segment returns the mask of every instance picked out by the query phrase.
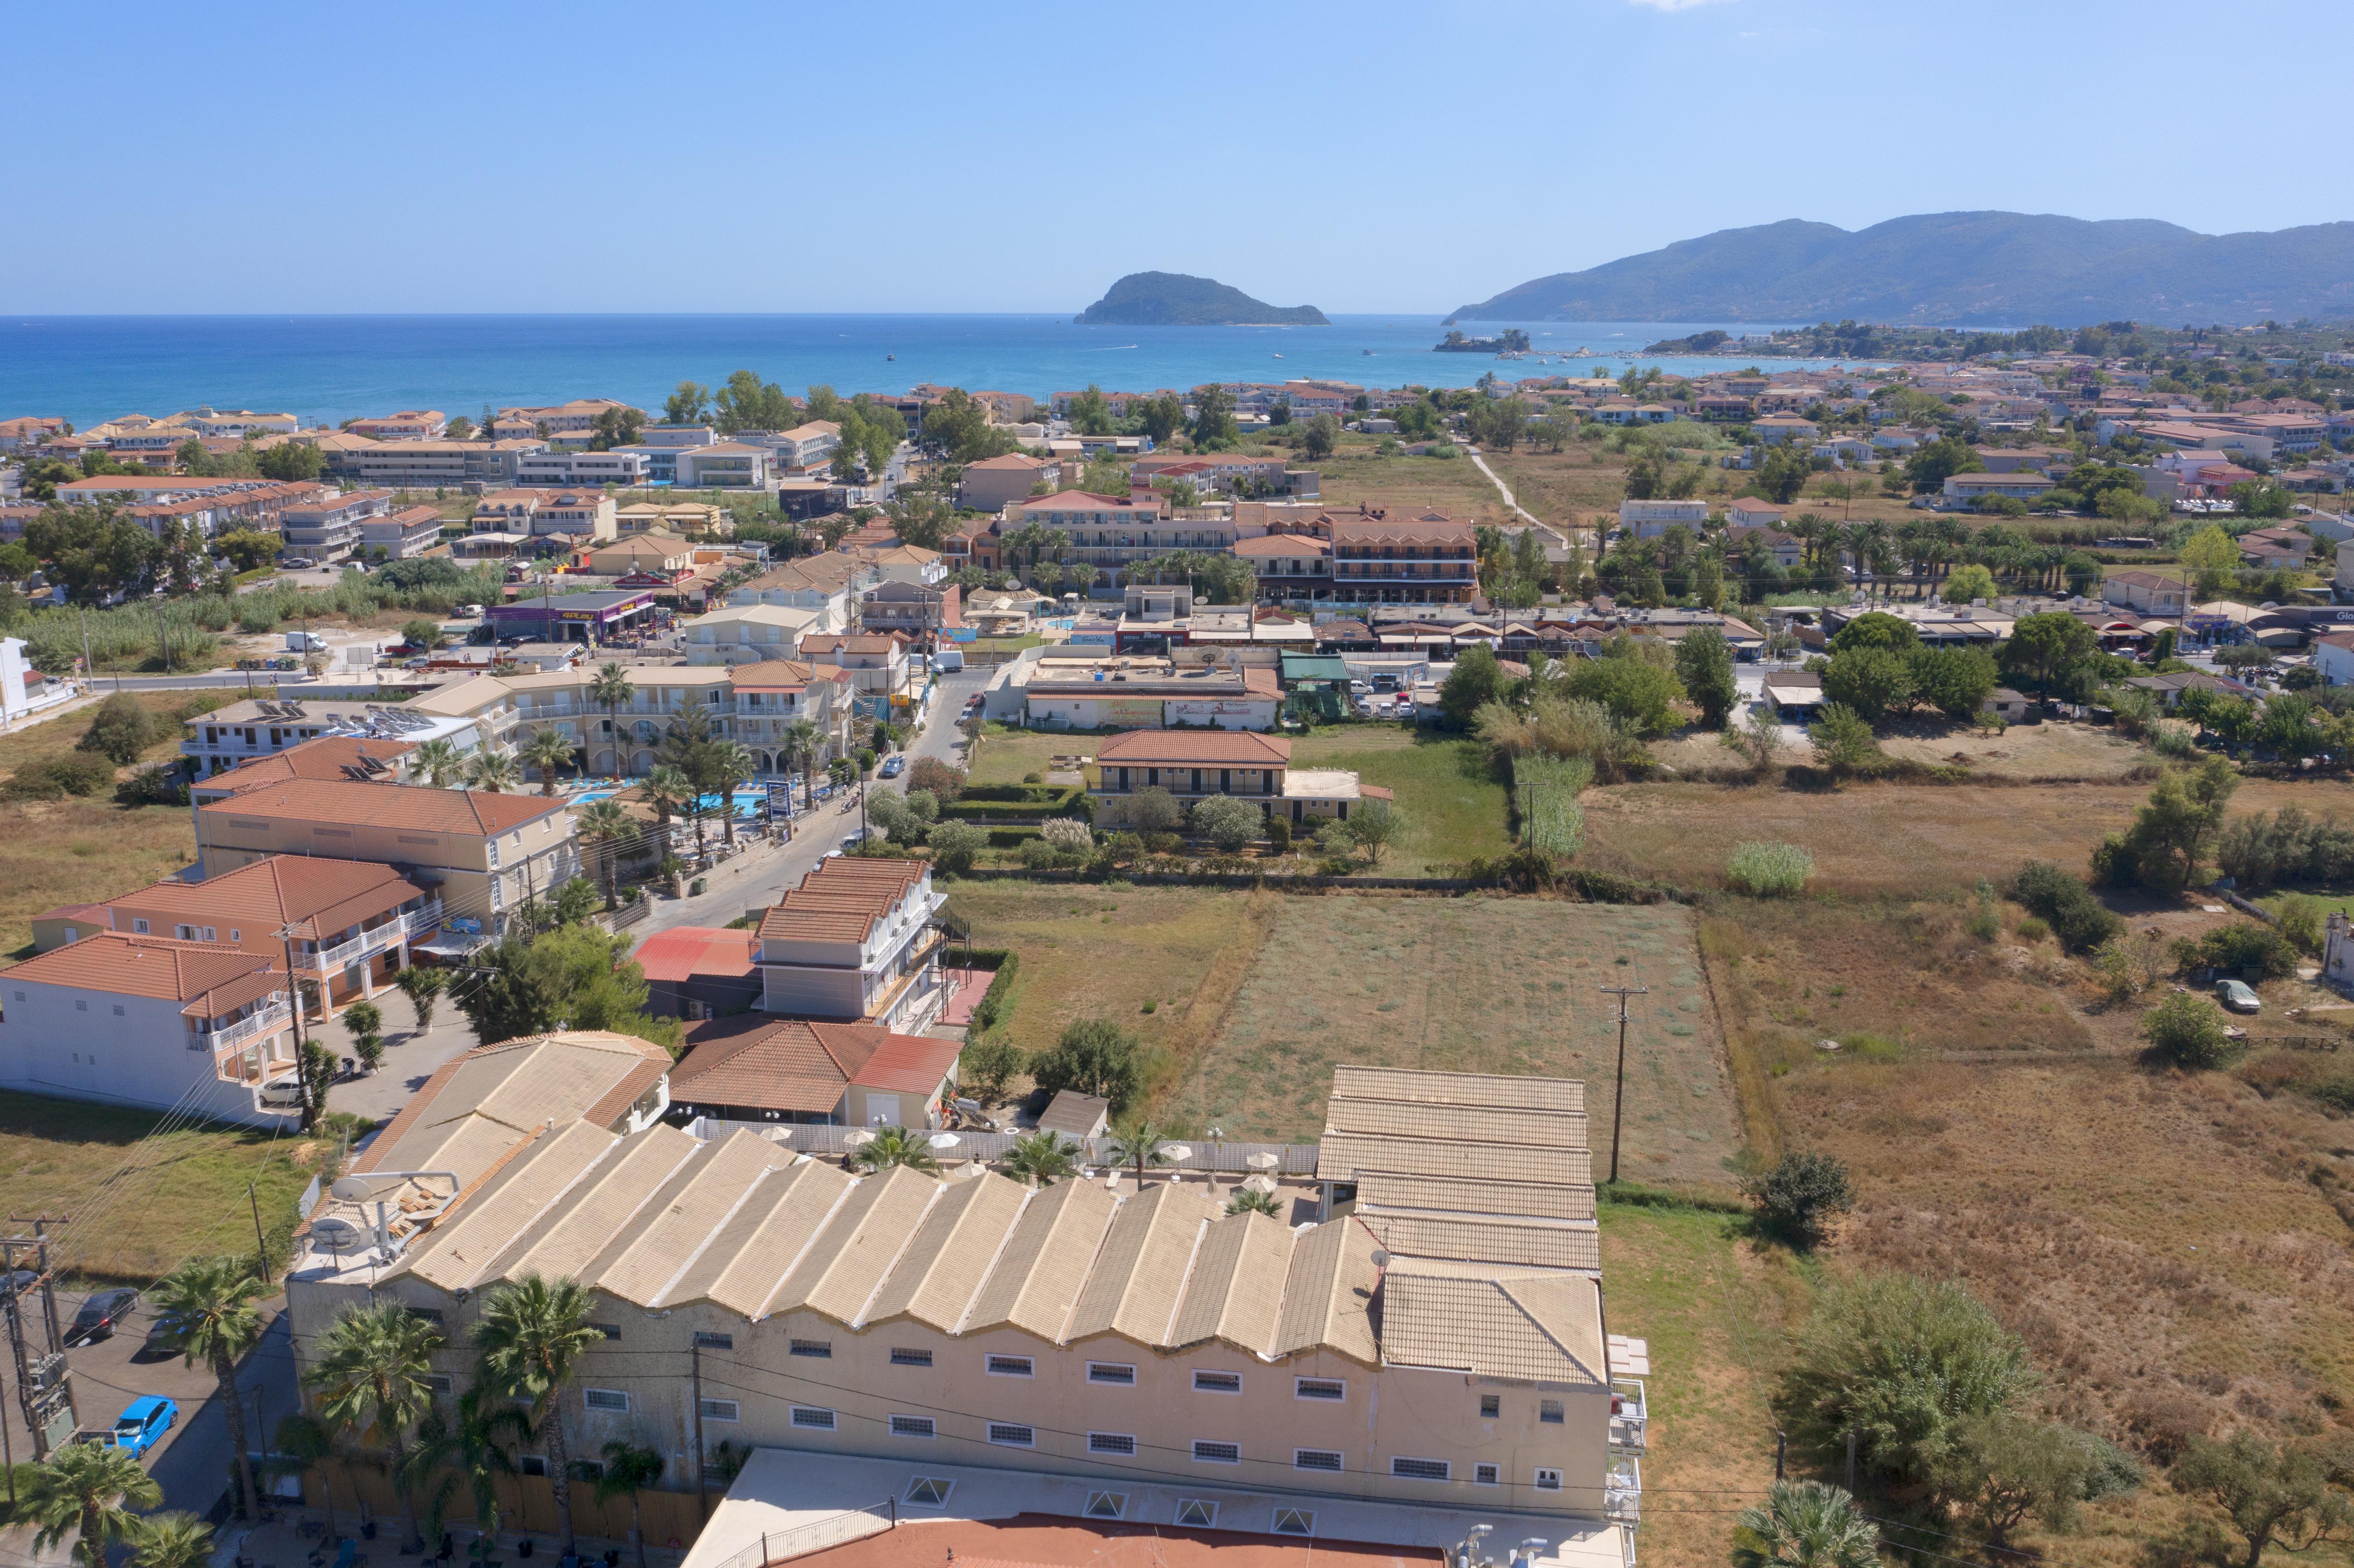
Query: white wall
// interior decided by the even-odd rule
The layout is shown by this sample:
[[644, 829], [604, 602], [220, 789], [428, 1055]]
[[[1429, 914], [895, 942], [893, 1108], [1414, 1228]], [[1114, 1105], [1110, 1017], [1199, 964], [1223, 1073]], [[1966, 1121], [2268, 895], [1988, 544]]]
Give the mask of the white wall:
[[0, 1086], [16, 1091], [162, 1110], [178, 1106], [192, 1088], [196, 1091], [184, 1108], [219, 1121], [267, 1128], [284, 1119], [256, 1111], [251, 1087], [218, 1079], [210, 1045], [195, 1050], [178, 1001], [86, 991], [39, 982], [17, 983], [0, 979]]

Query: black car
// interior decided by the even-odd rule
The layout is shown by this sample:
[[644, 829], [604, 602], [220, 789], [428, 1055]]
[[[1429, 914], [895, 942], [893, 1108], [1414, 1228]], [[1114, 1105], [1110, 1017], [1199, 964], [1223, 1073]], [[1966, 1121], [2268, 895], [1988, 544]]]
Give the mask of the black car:
[[141, 1305], [140, 1292], [125, 1287], [96, 1292], [86, 1299], [64, 1339], [69, 1347], [88, 1345], [111, 1336]]

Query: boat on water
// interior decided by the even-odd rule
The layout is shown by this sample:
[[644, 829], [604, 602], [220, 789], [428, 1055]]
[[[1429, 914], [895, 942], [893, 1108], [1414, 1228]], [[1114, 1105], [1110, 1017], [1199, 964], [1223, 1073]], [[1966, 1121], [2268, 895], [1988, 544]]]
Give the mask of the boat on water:
[[886, 353], [886, 361], [896, 361], [896, 353]]
[[1284, 355], [1278, 353], [1273, 355], [1272, 357], [1279, 360], [1285, 358]]
[[1370, 348], [1365, 348], [1360, 351], [1363, 356], [1373, 356], [1374, 351]]

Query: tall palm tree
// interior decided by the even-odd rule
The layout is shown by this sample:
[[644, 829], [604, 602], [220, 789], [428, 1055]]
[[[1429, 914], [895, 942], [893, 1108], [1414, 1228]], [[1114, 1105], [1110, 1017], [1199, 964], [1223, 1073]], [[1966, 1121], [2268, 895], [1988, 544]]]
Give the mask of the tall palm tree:
[[1009, 1172], [1035, 1186], [1049, 1186], [1057, 1179], [1074, 1174], [1079, 1146], [1064, 1140], [1053, 1131], [1039, 1131], [1017, 1139], [1003, 1157]]
[[165, 1329], [164, 1344], [183, 1354], [184, 1364], [192, 1365], [202, 1357], [215, 1374], [239, 1485], [236, 1511], [240, 1519], [258, 1504], [241, 1399], [236, 1387], [237, 1365], [262, 1337], [262, 1318], [253, 1304], [266, 1288], [248, 1262], [230, 1256], [192, 1258], [157, 1282], [154, 1293]]
[[1163, 1148], [1167, 1136], [1165, 1130], [1146, 1120], [1117, 1130], [1108, 1157], [1114, 1165], [1135, 1164], [1139, 1186], [1142, 1185], [1147, 1166], [1164, 1167], [1173, 1162]]
[[606, 709], [608, 733], [611, 736], [614, 751], [614, 771], [617, 777], [626, 775], [626, 750], [617, 721], [618, 708], [632, 701], [637, 692], [624, 667], [617, 662], [609, 662], [599, 667], [588, 687], [588, 697]]
[[719, 798], [725, 843], [732, 848], [735, 842], [735, 817], [734, 796], [738, 786], [749, 780], [756, 771], [756, 760], [748, 747], [736, 739], [724, 739], [714, 742], [708, 753], [713, 781]]
[[135, 1568], [207, 1568], [213, 1552], [213, 1526], [192, 1512], [172, 1511], [152, 1515], [136, 1520], [129, 1535], [133, 1546], [131, 1561]]
[[617, 800], [607, 799], [590, 802], [576, 813], [576, 832], [582, 841], [596, 846], [607, 910], [616, 908], [617, 845], [636, 833], [636, 821]]
[[568, 1278], [551, 1281], [531, 1273], [496, 1289], [488, 1297], [473, 1331], [484, 1377], [500, 1391], [529, 1401], [546, 1449], [549, 1478], [559, 1520], [560, 1555], [572, 1557], [577, 1550], [571, 1508], [569, 1464], [562, 1420], [564, 1391], [573, 1378], [582, 1353], [602, 1340], [602, 1331], [588, 1322], [593, 1299], [586, 1289]]
[[1736, 1523], [1731, 1557], [1735, 1568], [1873, 1568], [1879, 1560], [1878, 1527], [1857, 1513], [1852, 1498], [1845, 1490], [1816, 1481], [1775, 1482], [1766, 1505], [1744, 1510]]
[[109, 1542], [130, 1538], [139, 1522], [133, 1510], [155, 1507], [163, 1501], [162, 1489], [129, 1450], [107, 1445], [71, 1443], [33, 1467], [28, 1487], [20, 1500], [19, 1517], [40, 1527], [33, 1542], [36, 1552], [47, 1551], [79, 1531], [70, 1556], [89, 1568], [103, 1568]]
[[430, 1355], [445, 1343], [438, 1329], [388, 1299], [371, 1306], [348, 1306], [320, 1338], [315, 1361], [303, 1379], [318, 1394], [317, 1414], [332, 1428], [345, 1428], [363, 1439], [373, 1433], [389, 1453], [402, 1520], [404, 1552], [418, 1549], [414, 1500], [403, 1477], [408, 1427], [429, 1403]]
[[478, 752], [468, 760], [465, 770], [465, 781], [469, 789], [490, 793], [502, 793], [513, 789], [517, 781], [517, 771], [513, 759], [498, 752], [485, 749]]
[[[685, 808], [696, 799], [695, 788], [685, 773], [676, 767], [665, 764], [652, 769], [642, 787], [642, 794], [655, 809], [659, 824], [667, 830], [673, 814]], [[666, 830], [663, 846], [666, 854], [672, 849]], [[699, 851], [701, 835], [698, 819], [697, 837]]]
[[465, 760], [452, 741], [438, 737], [419, 743], [408, 757], [411, 774], [423, 777], [431, 788], [447, 788], [462, 777], [465, 770]]
[[440, 1534], [451, 1498], [462, 1478], [472, 1502], [476, 1528], [485, 1542], [496, 1541], [502, 1515], [499, 1478], [516, 1473], [508, 1448], [531, 1439], [531, 1425], [524, 1412], [479, 1383], [459, 1398], [454, 1416], [437, 1404], [419, 1425], [416, 1444], [407, 1458], [407, 1479], [412, 1489], [431, 1489], [427, 1497], [428, 1537]]
[[646, 1568], [645, 1545], [640, 1512], [640, 1492], [660, 1484], [665, 1467], [662, 1454], [655, 1449], [616, 1439], [601, 1446], [602, 1467], [595, 1482], [594, 1495], [600, 1503], [626, 1494], [631, 1508], [631, 1541], [639, 1568]]
[[542, 796], [551, 798], [557, 793], [557, 770], [572, 763], [575, 750], [571, 738], [553, 725], [535, 726], [522, 747], [519, 753], [523, 760], [539, 770]]
[[334, 1453], [333, 1434], [326, 1425], [314, 1417], [299, 1412], [281, 1418], [271, 1443], [279, 1458], [275, 1463], [297, 1476], [315, 1470], [322, 1483], [325, 1510], [325, 1542], [331, 1545], [338, 1539], [333, 1494], [333, 1475], [322, 1463]]
[[812, 719], [798, 719], [787, 728], [785, 739], [790, 753], [797, 758], [803, 776], [805, 807], [813, 804], [813, 770], [815, 762], [822, 751], [825, 738], [822, 730]]
[[936, 1171], [938, 1166], [924, 1135], [904, 1127], [888, 1126], [875, 1129], [872, 1139], [854, 1150], [849, 1160], [855, 1169], [875, 1173], [898, 1166], [923, 1172]]

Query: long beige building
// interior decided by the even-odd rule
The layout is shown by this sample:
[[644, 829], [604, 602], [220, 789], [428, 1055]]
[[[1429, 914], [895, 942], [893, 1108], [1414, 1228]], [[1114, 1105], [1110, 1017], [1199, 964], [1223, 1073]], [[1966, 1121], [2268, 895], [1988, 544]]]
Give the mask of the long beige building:
[[[323, 1209], [288, 1281], [299, 1355], [344, 1305], [390, 1298], [435, 1321], [461, 1347], [492, 1290], [527, 1275], [572, 1277], [591, 1289], [606, 1338], [589, 1349], [560, 1413], [575, 1454], [623, 1436], [673, 1456], [663, 1485], [692, 1486], [691, 1456], [720, 1443], [1130, 1483], [1207, 1498], [1370, 1499], [1523, 1516], [1501, 1535], [1566, 1537], [1631, 1517], [1637, 1483], [1604, 1316], [1581, 1084], [1345, 1066], [1338, 1071], [1316, 1187], [1288, 1189], [1293, 1224], [1227, 1206], [1195, 1173], [1145, 1182], [1101, 1171], [1034, 1189], [979, 1165], [860, 1176], [745, 1129], [706, 1139], [673, 1125], [620, 1126], [620, 1088], [547, 1075], [549, 1104], [478, 1062], [510, 1046], [487, 1047], [444, 1070], [356, 1167], [392, 1205], [399, 1234], [374, 1235], [373, 1201]], [[453, 1396], [473, 1375], [471, 1356], [452, 1349], [436, 1358]], [[471, 1072], [487, 1085], [481, 1115], [460, 1096]], [[570, 1051], [561, 1035], [520, 1046]], [[554, 1102], [603, 1105], [595, 1117]]]

